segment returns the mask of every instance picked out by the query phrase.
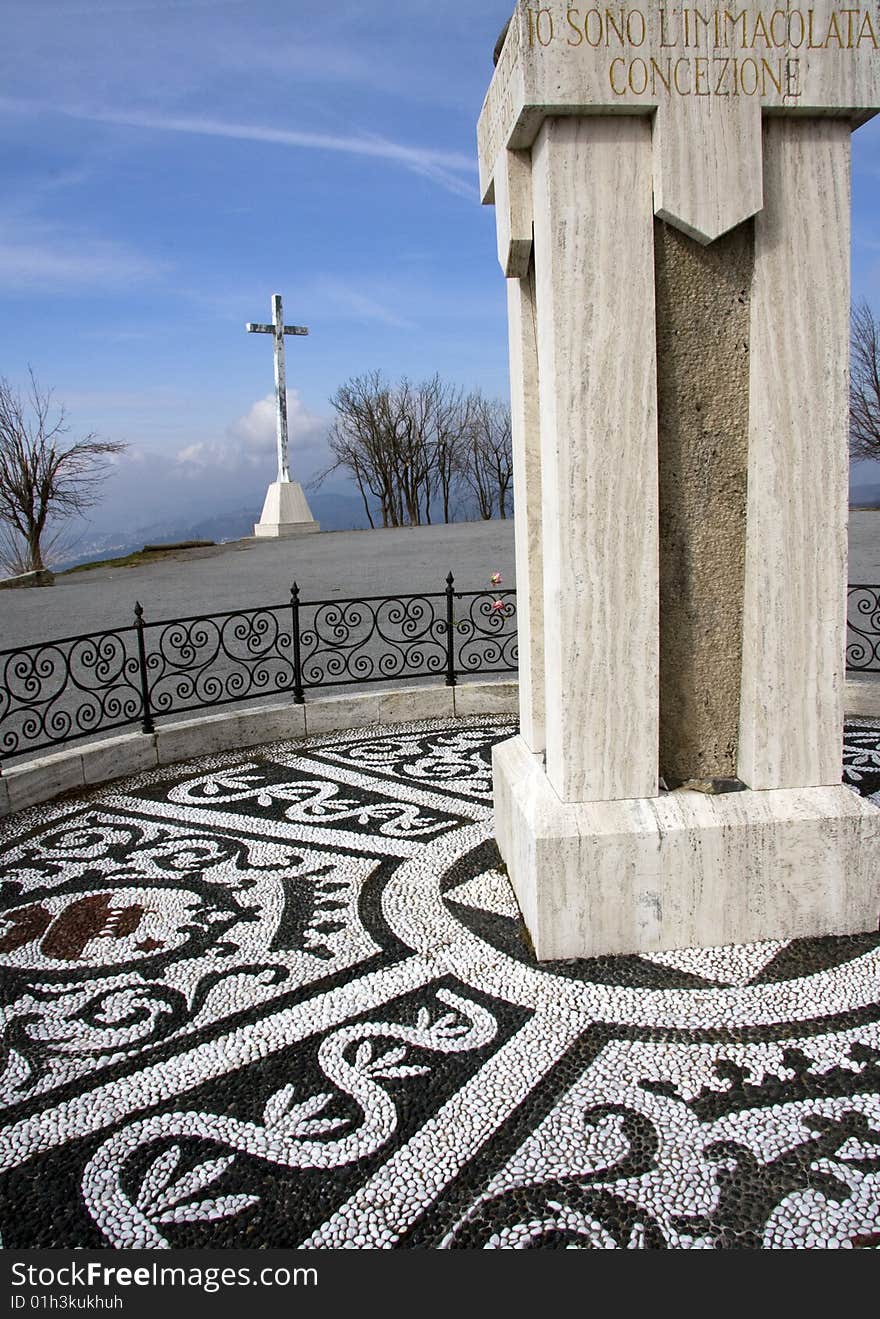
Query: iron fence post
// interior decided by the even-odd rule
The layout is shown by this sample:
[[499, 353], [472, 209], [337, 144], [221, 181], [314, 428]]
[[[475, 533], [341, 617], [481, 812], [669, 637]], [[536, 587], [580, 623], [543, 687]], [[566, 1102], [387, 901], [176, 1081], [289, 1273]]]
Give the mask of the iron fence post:
[[302, 673], [300, 643], [300, 605], [298, 584], [294, 582], [291, 589], [292, 636], [293, 648], [294, 682], [294, 704], [305, 704], [304, 692], [302, 681]]
[[446, 686], [457, 686], [457, 681], [455, 664], [454, 629], [454, 578], [451, 570], [446, 577], [446, 625], [447, 647]]
[[151, 712], [144, 632], [145, 628], [143, 617], [143, 607], [137, 601], [134, 609], [137, 640], [142, 707], [142, 730], [144, 734], [152, 734], [155, 730]]

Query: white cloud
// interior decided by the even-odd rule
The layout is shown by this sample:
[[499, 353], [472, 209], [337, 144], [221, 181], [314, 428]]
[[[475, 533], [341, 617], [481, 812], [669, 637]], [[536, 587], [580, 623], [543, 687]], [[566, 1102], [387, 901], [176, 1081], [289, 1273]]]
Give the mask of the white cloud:
[[[128, 524], [139, 527], [170, 519], [185, 527], [217, 513], [248, 508], [259, 511], [267, 486], [276, 476], [274, 394], [270, 394], [254, 402], [244, 414], [231, 423], [216, 437], [201, 435], [173, 449], [162, 450], [150, 445], [132, 444], [114, 465], [100, 506], [90, 512], [89, 523], [95, 530], [118, 529]], [[292, 478], [304, 484], [328, 465], [327, 419], [310, 412], [294, 389], [287, 392]]]
[[[248, 412], [227, 428], [227, 438], [238, 447], [242, 445], [253, 454], [261, 457], [276, 450], [276, 416], [275, 393], [267, 395], [253, 404]], [[288, 389], [287, 396], [288, 431], [292, 458], [295, 463], [297, 455], [310, 455], [324, 448], [328, 426], [327, 419], [307, 410], [297, 389]]]
[[216, 468], [229, 465], [225, 449], [222, 445], [201, 441], [181, 448], [175, 455], [175, 461], [179, 468], [190, 469], [187, 474], [197, 474], [196, 469], [200, 471], [207, 467]]
[[[269, 394], [253, 403], [249, 410], [226, 428], [225, 440], [198, 441], [179, 449], [173, 457], [178, 474], [187, 477], [202, 477], [205, 473], [232, 474], [239, 472], [263, 472], [269, 480], [274, 471], [276, 450], [276, 419], [274, 394]], [[293, 479], [304, 480], [324, 461], [326, 454], [327, 419], [312, 413], [306, 408], [296, 390], [289, 390], [287, 394], [288, 408], [288, 429]]]
[[[270, 394], [254, 403], [248, 412], [227, 428], [227, 434], [233, 442], [245, 446], [245, 452], [261, 454], [274, 453], [276, 445], [276, 411], [274, 394]], [[295, 391], [288, 391], [288, 429], [291, 436], [294, 410], [303, 407]]]

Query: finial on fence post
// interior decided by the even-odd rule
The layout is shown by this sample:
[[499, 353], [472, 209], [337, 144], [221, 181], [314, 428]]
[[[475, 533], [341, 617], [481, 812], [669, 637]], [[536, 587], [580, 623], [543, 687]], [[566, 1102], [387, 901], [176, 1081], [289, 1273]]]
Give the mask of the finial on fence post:
[[134, 609], [137, 640], [142, 709], [142, 730], [144, 734], [152, 734], [155, 730], [151, 712], [144, 632], [145, 628], [143, 616], [143, 608], [137, 600]]
[[447, 645], [446, 686], [457, 686], [455, 663], [454, 640], [454, 576], [450, 569], [446, 579], [446, 629]]

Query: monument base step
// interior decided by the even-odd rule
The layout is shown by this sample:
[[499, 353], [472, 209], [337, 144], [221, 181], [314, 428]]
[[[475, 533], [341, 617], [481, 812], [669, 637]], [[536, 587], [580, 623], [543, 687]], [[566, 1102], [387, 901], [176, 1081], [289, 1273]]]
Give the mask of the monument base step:
[[859, 933], [877, 930], [880, 902], [880, 809], [843, 785], [714, 794], [682, 789], [652, 798], [567, 804], [561, 801], [547, 779], [542, 762], [518, 736], [493, 748], [496, 837], [539, 960], [585, 958], [810, 936]]
[[320, 531], [319, 525], [313, 518], [304, 493], [300, 484], [292, 481], [276, 481], [269, 486], [259, 522], [254, 527], [254, 537], [269, 538], [281, 538], [295, 536]]
[[265, 523], [261, 522], [254, 525], [254, 536], [262, 538], [283, 538], [302, 535], [320, 531], [319, 523], [313, 521], [301, 523]]

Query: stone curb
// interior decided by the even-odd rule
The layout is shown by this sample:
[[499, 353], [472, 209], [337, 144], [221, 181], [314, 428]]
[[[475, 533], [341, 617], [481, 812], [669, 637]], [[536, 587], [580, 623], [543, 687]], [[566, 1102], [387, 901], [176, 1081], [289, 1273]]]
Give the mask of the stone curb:
[[55, 576], [49, 569], [40, 569], [0, 579], [0, 590], [23, 589], [38, 587], [49, 587], [55, 585]]
[[0, 776], [0, 817], [50, 800], [61, 795], [145, 770], [204, 755], [377, 723], [390, 724], [463, 715], [516, 712], [518, 701], [517, 682], [507, 681], [468, 683], [458, 687], [419, 687], [318, 698], [303, 705], [286, 704], [206, 716], [163, 725], [153, 734], [133, 733], [106, 739], [84, 747], [50, 754], [9, 769]]
[[[373, 723], [393, 724], [421, 719], [518, 712], [517, 681], [503, 680], [463, 684], [452, 688], [441, 686], [358, 693], [315, 699], [302, 706], [286, 704], [184, 720], [162, 726], [152, 735], [136, 733], [110, 738], [82, 748], [50, 754], [5, 771], [0, 777], [0, 818], [67, 793], [152, 768], [226, 750], [255, 746], [268, 742], [360, 727]], [[845, 685], [845, 707], [847, 718], [880, 717], [880, 680], [848, 679]]]
[[853, 718], [880, 717], [880, 675], [874, 677], [852, 678], [845, 681], [844, 702], [846, 717]]

